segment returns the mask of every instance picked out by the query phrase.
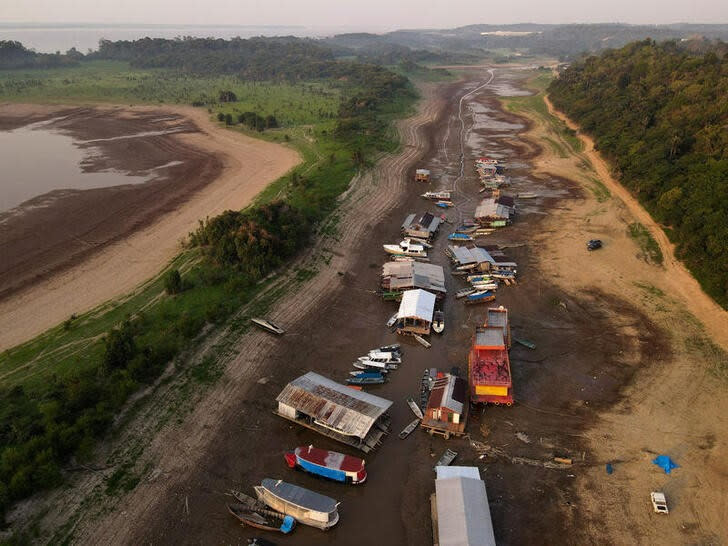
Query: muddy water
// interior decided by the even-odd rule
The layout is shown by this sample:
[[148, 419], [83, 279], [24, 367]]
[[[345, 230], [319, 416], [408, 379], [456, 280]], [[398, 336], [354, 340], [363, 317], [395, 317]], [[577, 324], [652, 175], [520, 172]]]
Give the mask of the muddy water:
[[[442, 336], [433, 335], [430, 350], [389, 333], [384, 325], [398, 305], [383, 302], [371, 292], [378, 286], [381, 263], [386, 259], [380, 244], [397, 242], [401, 223], [407, 213], [434, 210], [431, 204], [418, 197], [423, 187], [416, 186], [385, 221], [373, 226], [357, 252], [357, 265], [342, 273], [345, 289], [333, 292], [316, 314], [278, 341], [277, 348], [269, 355], [266, 382], [258, 386], [252, 399], [243, 401], [193, 477], [173, 492], [152, 527], [139, 531], [143, 542], [169, 542], [237, 544], [262, 533], [240, 528], [225, 511], [225, 490], [232, 487], [248, 492], [264, 478], [281, 478], [341, 500], [339, 525], [325, 533], [300, 525], [291, 537], [270, 537], [280, 544], [301, 545], [431, 545], [430, 495], [434, 492], [434, 463], [447, 447], [459, 452], [456, 464], [477, 465], [486, 484], [497, 541], [501, 544], [587, 543], [572, 487], [574, 473], [513, 464], [501, 459], [481, 459], [466, 439], [446, 440], [417, 431], [404, 441], [396, 436], [414, 417], [405, 401], [408, 396], [416, 396], [424, 367], [467, 370], [467, 353], [475, 325], [482, 322], [486, 307], [466, 306], [450, 296], [445, 300], [446, 329]], [[420, 165], [430, 168], [434, 177], [429, 189], [454, 189], [457, 208], [446, 213], [453, 219], [471, 216], [481, 196], [472, 161], [484, 155], [504, 158], [509, 165], [510, 193], [534, 191], [542, 196], [525, 203], [515, 224], [478, 243], [485, 245], [510, 245], [506, 255], [519, 263], [519, 286], [500, 288], [497, 303], [509, 308], [514, 333], [538, 344], [534, 352], [515, 345], [511, 354], [517, 404], [512, 407], [490, 407], [472, 412], [467, 429], [472, 439], [494, 446], [509, 455], [549, 461], [555, 455], [578, 457], [582, 449], [579, 433], [594, 418], [593, 409], [613, 403], [632, 370], [619, 359], [629, 343], [612, 328], [609, 318], [618, 313], [644, 324], [648, 322], [637, 310], [594, 294], [582, 300], [554, 289], [537, 271], [537, 246], [529, 246], [540, 232], [539, 221], [561, 202], [579, 197], [579, 191], [568, 181], [552, 177], [534, 177], [529, 162], [537, 151], [520, 140], [526, 121], [501, 112], [496, 99], [499, 94], [513, 94], [517, 76], [498, 70], [492, 84], [463, 101], [464, 132], [461, 127], [458, 99], [489, 80], [488, 72], [473, 72], [468, 83], [452, 86], [450, 105], [445, 115], [429, 130], [429, 151]], [[379, 450], [366, 456], [369, 478], [363, 486], [343, 486], [289, 470], [282, 461], [285, 450], [308, 444], [349, 453], [349, 448], [272, 415], [275, 398], [286, 383], [309, 369], [343, 382], [355, 358], [373, 347], [399, 341], [404, 344], [404, 362], [385, 385], [367, 390], [394, 402], [391, 411], [393, 429]], [[444, 252], [452, 226], [445, 225], [430, 254], [431, 262], [451, 270]], [[450, 295], [463, 286], [463, 282], [446, 273], [446, 286]], [[642, 340], [648, 347], [654, 333], [645, 327]], [[189, 499], [190, 516], [183, 516], [180, 507]], [[460, 156], [464, 139], [464, 171], [461, 177]], [[568, 312], [553, 303], [563, 302]]]
[[112, 170], [97, 172], [84, 172], [83, 164], [89, 161], [89, 156], [94, 153], [94, 147], [82, 149], [74, 139], [48, 127], [50, 122], [41, 122], [9, 131], [0, 131], [0, 164], [2, 168], [0, 179], [0, 212], [9, 210], [33, 198], [55, 190], [65, 190], [70, 189], [81, 190], [147, 182], [151, 176], [137, 175], [127, 175], [122, 172]]

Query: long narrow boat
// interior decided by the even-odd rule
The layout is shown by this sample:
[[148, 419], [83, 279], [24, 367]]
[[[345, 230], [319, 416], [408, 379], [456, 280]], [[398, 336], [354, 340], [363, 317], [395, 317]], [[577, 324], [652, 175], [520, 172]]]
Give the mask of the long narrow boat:
[[474, 288], [470, 287], [469, 288], [465, 288], [460, 290], [456, 292], [455, 296], [458, 300], [459, 299], [474, 293], [476, 291]]
[[459, 241], [466, 242], [474, 240], [472, 239], [474, 238], [470, 235], [465, 233], [454, 232], [456, 233], [452, 233], [448, 236], [448, 240], [453, 241]]
[[431, 343], [426, 340], [421, 336], [417, 334], [412, 334], [416, 341], [417, 341], [426, 348], [430, 348], [431, 347]]
[[299, 468], [309, 473], [335, 481], [348, 484], [361, 484], [366, 480], [367, 476], [364, 459], [328, 450], [316, 448], [311, 445], [297, 447], [294, 451], [285, 453], [284, 457], [289, 467], [294, 468]]
[[415, 415], [417, 418], [422, 419], [424, 415], [421, 409], [414, 401], [412, 397], [407, 398], [407, 402], [412, 411]]
[[451, 196], [451, 192], [447, 191], [437, 191], [433, 192], [426, 192], [420, 196], [432, 200], [449, 200]]
[[482, 291], [472, 294], [468, 295], [465, 300], [465, 304], [476, 304], [488, 302], [495, 300], [496, 296], [492, 291]]
[[371, 385], [382, 384], [386, 381], [386, 377], [380, 373], [373, 373], [369, 374], [364, 374], [360, 376], [346, 378], [346, 383], [350, 385]]
[[257, 498], [275, 510], [294, 517], [300, 523], [326, 530], [334, 526], [339, 520], [338, 508], [339, 502], [331, 498], [298, 486], [279, 480], [264, 478], [259, 486], [255, 486]]
[[520, 338], [513, 338], [517, 343], [526, 347], [530, 349], [536, 349], [536, 344], [530, 341]]
[[397, 314], [399, 313], [394, 313], [387, 322], [386, 325], [388, 327], [393, 327], [397, 321], [399, 315]]
[[249, 496], [237, 491], [233, 491], [232, 495], [240, 502], [227, 505], [228, 511], [244, 525], [267, 531], [275, 531], [287, 534], [291, 532], [295, 527], [296, 520], [292, 517], [277, 511], [269, 509], [265, 504]]
[[421, 423], [419, 418], [413, 421], [404, 428], [399, 434], [399, 439], [404, 439], [408, 437], [417, 427]]
[[446, 450], [437, 462], [435, 466], [447, 466], [451, 464], [453, 460], [457, 457], [458, 453], [450, 449], [446, 449]]
[[271, 321], [261, 318], [251, 318], [250, 320], [255, 324], [268, 332], [273, 333], [277, 335], [281, 335], [285, 333], [285, 330], [275, 324]]

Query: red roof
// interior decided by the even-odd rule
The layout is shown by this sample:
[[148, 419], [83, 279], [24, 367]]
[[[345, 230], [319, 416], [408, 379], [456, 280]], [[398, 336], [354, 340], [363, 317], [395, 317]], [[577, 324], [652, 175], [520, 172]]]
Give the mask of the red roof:
[[512, 386], [509, 358], [508, 352], [505, 348], [499, 349], [483, 349], [473, 348], [470, 353], [469, 357], [470, 375], [471, 384], [474, 388], [477, 385]]
[[346, 472], [357, 472], [363, 469], [365, 464], [363, 459], [328, 450], [316, 448], [312, 446], [300, 446], [295, 449], [294, 453], [300, 458], [317, 465]]

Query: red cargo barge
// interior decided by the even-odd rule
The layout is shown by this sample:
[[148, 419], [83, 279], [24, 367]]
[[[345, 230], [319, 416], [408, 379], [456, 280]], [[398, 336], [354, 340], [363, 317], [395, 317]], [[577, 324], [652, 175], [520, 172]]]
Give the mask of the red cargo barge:
[[512, 379], [507, 345], [504, 335], [505, 330], [503, 326], [477, 327], [469, 357], [469, 371], [471, 395], [470, 399], [472, 404], [483, 403], [504, 404], [510, 406], [513, 402]]
[[366, 479], [365, 460], [359, 458], [328, 450], [316, 448], [311, 445], [298, 447], [292, 452], [288, 452], [283, 456], [290, 468], [299, 468], [309, 473], [343, 483], [354, 484], [362, 484]]

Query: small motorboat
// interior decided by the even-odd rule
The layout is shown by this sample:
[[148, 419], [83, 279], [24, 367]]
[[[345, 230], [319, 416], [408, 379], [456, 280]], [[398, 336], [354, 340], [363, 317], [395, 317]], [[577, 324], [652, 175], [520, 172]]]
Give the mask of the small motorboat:
[[439, 333], [443, 333], [445, 325], [445, 321], [444, 312], [440, 310], [434, 312], [434, 318], [432, 324], [432, 328], [434, 332]]
[[451, 201], [447, 201], [441, 200], [443, 201], [437, 201], [435, 204], [437, 207], [446, 209], [452, 207], [453, 203]]
[[387, 327], [390, 328], [394, 326], [398, 318], [398, 313], [396, 313], [390, 317], [386, 324]]
[[413, 336], [415, 340], [426, 348], [430, 348], [431, 347], [431, 343], [426, 340], [421, 336], [417, 334], [413, 334]]
[[404, 240], [397, 245], [385, 244], [382, 248], [389, 254], [406, 256], [411, 257], [418, 257], [427, 258], [427, 251], [423, 245], [413, 243], [408, 240]]
[[360, 357], [359, 360], [367, 359], [372, 360], [388, 363], [392, 363], [399, 364], [402, 362], [401, 357], [399, 353], [386, 351], [388, 352], [376, 350], [370, 350], [366, 357]]
[[290, 533], [295, 527], [296, 521], [293, 517], [271, 509], [262, 502], [240, 492], [234, 491], [231, 494], [240, 502], [227, 505], [228, 511], [241, 522], [241, 524], [267, 531], [277, 531], [286, 534]]
[[269, 320], [261, 318], [252, 318], [249, 320], [261, 328], [269, 332], [277, 335], [281, 335], [285, 333], [285, 330], [280, 327]]
[[446, 449], [446, 450], [437, 462], [435, 467], [440, 466], [447, 466], [451, 464], [456, 457], [457, 457], [458, 453], [450, 449]]
[[390, 352], [397, 353], [401, 356], [402, 351], [401, 350], [401, 346], [399, 343], [395, 343], [390, 345], [382, 346], [376, 349], [375, 350], [383, 352]]
[[361, 371], [367, 372], [368, 371], [370, 372], [375, 370], [381, 373], [385, 374], [389, 372], [385, 364], [379, 363], [373, 363], [361, 361], [357, 361], [352, 364], [353, 367]]
[[467, 304], [475, 304], [489, 302], [495, 300], [496, 298], [495, 294], [492, 291], [486, 290], [482, 291], [476, 292], [467, 296], [465, 302]]
[[471, 235], [464, 233], [460, 233], [456, 232], [449, 235], [448, 236], [448, 240], [453, 241], [460, 241], [465, 242], [472, 241], [473, 237]]
[[380, 360], [371, 359], [367, 357], [360, 357], [355, 364], [354, 362], [354, 366], [358, 368], [357, 363], [365, 367], [359, 369], [373, 368], [385, 370], [396, 370], [400, 363], [382, 361]]
[[423, 194], [421, 194], [421, 197], [432, 200], [449, 200], [451, 196], [451, 192], [447, 191], [438, 191], [434, 192], [426, 192]]

